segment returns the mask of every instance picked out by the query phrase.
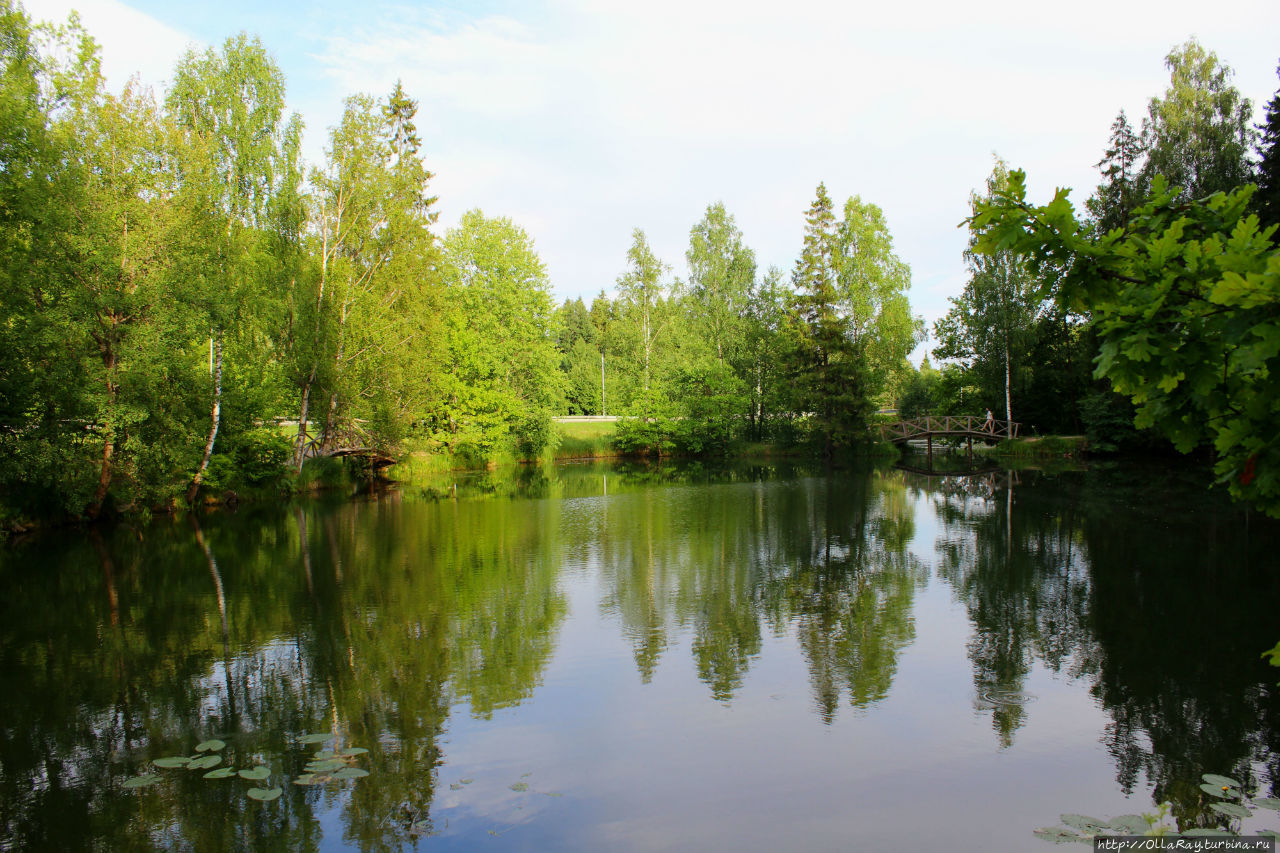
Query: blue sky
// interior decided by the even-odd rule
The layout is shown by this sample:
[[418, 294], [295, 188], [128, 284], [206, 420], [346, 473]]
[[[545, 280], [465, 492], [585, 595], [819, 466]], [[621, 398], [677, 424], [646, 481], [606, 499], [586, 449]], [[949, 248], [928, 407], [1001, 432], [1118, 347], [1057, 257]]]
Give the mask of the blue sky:
[[1255, 104], [1256, 116], [1280, 84], [1280, 2], [1152, 3], [1088, 0], [1069, 5], [1006, 1], [901, 3], [750, 2], [548, 0], [528, 3], [258, 2], [183, 3], [154, 0], [34, 0], [26, 8], [36, 18], [61, 20], [73, 6], [102, 46], [109, 83], [117, 89], [133, 72], [160, 90], [183, 49], [217, 44], [243, 29], [260, 37], [288, 78], [290, 106], [306, 119], [308, 158], [320, 161], [327, 129], [340, 117], [343, 97], [361, 91], [385, 96], [398, 78], [420, 104], [417, 123], [446, 229], [471, 208], [512, 218], [533, 236], [559, 299], [612, 290], [635, 227], [644, 228], [659, 256], [682, 278], [689, 230], [712, 201], [724, 201], [761, 263], [789, 270], [801, 244], [804, 212], [822, 180], [838, 203], [855, 194], [884, 208], [899, 254], [913, 269], [912, 307], [932, 325], [965, 283], [962, 254], [968, 195], [991, 171], [993, 152], [1028, 172], [1032, 196], [1047, 197], [1057, 185], [1073, 187], [1077, 205], [1090, 193], [1113, 116], [1123, 107], [1136, 123], [1168, 83], [1163, 56], [1193, 34], [1236, 72], [1234, 82]]

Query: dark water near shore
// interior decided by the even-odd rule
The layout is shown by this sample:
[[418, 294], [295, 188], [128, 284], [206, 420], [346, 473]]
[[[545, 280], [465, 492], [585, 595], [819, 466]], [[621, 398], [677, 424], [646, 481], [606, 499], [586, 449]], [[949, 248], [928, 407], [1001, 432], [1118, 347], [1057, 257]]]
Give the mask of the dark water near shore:
[[[1067, 811], [1111, 817], [1170, 800], [1181, 827], [1226, 825], [1200, 801], [1200, 773], [1227, 773], [1280, 796], [1280, 673], [1258, 657], [1280, 639], [1280, 527], [1206, 495], [1200, 481], [1155, 468], [1118, 467], [1052, 474], [1030, 470], [937, 478], [902, 470], [830, 473], [771, 467], [727, 469], [577, 466], [477, 475], [355, 499], [321, 501], [97, 532], [63, 532], [0, 548], [0, 848], [18, 850], [1051, 850], [1030, 834]], [[207, 738], [224, 740], [220, 766], [270, 768], [267, 780], [204, 779], [205, 770], [153, 768], [154, 758], [190, 755]], [[368, 748], [341, 762], [369, 776], [299, 786], [314, 751]], [[247, 791], [279, 787], [280, 798], [258, 803]], [[123, 783], [150, 771], [160, 779], [137, 789]], [[1280, 828], [1275, 812], [1245, 828]], [[329, 735], [329, 741], [304, 746], [303, 734]]]

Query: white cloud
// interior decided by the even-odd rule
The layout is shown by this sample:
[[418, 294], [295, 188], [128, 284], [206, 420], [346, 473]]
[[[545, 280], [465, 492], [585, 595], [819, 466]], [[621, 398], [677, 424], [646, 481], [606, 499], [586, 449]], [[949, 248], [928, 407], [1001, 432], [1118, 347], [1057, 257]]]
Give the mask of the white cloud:
[[136, 74], [143, 84], [160, 93], [181, 56], [189, 47], [202, 48], [198, 40], [116, 0], [31, 0], [24, 4], [31, 18], [60, 24], [65, 23], [73, 9], [78, 12], [82, 25], [101, 47], [102, 69], [110, 88], [118, 92]]
[[[994, 0], [985, 3], [835, 4], [821, 0], [737, 2], [549, 0], [539, 5], [506, 4], [502, 15], [433, 10], [420, 3], [370, 3], [342, 22], [310, 9], [302, 45], [283, 59], [292, 101], [308, 121], [307, 153], [318, 160], [326, 128], [338, 121], [343, 97], [359, 91], [385, 95], [399, 78], [420, 104], [417, 121], [446, 227], [473, 206], [512, 218], [532, 233], [561, 296], [592, 295], [621, 273], [632, 228], [644, 227], [657, 252], [681, 274], [689, 229], [709, 202], [724, 200], [762, 263], [789, 266], [800, 245], [804, 211], [821, 179], [838, 201], [855, 193], [884, 207], [900, 253], [914, 269], [916, 309], [933, 321], [963, 284], [964, 219], [969, 194], [990, 172], [992, 151], [1028, 171], [1032, 196], [1045, 197], [1059, 184], [1074, 186], [1077, 202], [1088, 195], [1114, 113], [1123, 106], [1136, 122], [1168, 81], [1162, 57], [1193, 33], [1237, 71], [1236, 84], [1258, 102], [1274, 93], [1280, 7], [1271, 0], [1223, 0], [1206, 13], [1202, 3], [1177, 0], [1159, 6], [1090, 0], [1070, 6]], [[189, 38], [111, 0], [92, 0], [84, 17], [112, 63], [142, 67], [147, 79], [163, 79]], [[33, 9], [65, 8], [66, 0], [43, 0]]]

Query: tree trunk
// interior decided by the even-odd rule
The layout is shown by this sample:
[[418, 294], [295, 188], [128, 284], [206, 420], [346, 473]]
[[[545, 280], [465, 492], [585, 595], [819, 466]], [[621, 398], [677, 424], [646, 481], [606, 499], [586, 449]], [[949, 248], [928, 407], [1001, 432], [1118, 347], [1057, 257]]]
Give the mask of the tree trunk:
[[1011, 403], [1011, 374], [1009, 348], [1006, 341], [1005, 350], [1005, 382], [1006, 416], [1007, 423], [1006, 425], [1007, 437], [1012, 438], [1013, 434]]
[[307, 435], [306, 430], [309, 411], [309, 401], [311, 389], [316, 375], [316, 369], [314, 366], [303, 387], [301, 401], [297, 435], [295, 440], [294, 465], [299, 474], [302, 469]]
[[211, 417], [211, 426], [200, 466], [194, 476], [187, 493], [187, 504], [194, 504], [204, 474], [207, 469], [214, 446], [220, 422], [222, 379], [223, 345], [222, 333], [219, 329], [214, 336], [214, 390]]
[[103, 358], [107, 373], [107, 387], [108, 395], [107, 408], [108, 416], [103, 438], [103, 448], [101, 456], [99, 482], [86, 515], [91, 519], [97, 519], [107, 495], [112, 477], [112, 461], [116, 445], [115, 406], [118, 395], [118, 383], [115, 376], [116, 360], [115, 354], [109, 343], [106, 343]]

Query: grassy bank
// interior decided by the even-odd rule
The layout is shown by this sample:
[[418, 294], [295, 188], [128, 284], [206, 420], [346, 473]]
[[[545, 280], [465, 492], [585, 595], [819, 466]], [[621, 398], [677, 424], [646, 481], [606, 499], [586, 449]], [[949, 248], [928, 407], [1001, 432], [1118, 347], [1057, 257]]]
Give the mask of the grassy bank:
[[557, 422], [555, 426], [557, 440], [553, 456], [556, 460], [603, 458], [614, 458], [620, 454], [614, 447], [613, 439], [616, 433], [616, 422]]
[[996, 456], [1024, 458], [1069, 457], [1078, 458], [1087, 451], [1087, 442], [1084, 436], [1065, 436], [1049, 435], [1049, 436], [1007, 439], [998, 443], [992, 452]]

